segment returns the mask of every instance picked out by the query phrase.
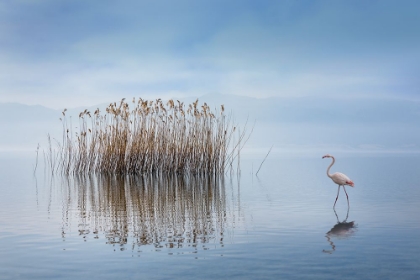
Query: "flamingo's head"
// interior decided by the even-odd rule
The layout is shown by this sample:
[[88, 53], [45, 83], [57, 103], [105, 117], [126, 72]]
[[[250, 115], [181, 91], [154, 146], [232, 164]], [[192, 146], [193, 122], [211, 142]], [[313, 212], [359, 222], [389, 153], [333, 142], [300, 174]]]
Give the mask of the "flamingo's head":
[[354, 182], [350, 180], [346, 182], [346, 185], [348, 185], [352, 187], [354, 187]]
[[322, 157], [323, 159], [325, 158], [329, 158], [333, 157], [329, 154], [327, 154]]

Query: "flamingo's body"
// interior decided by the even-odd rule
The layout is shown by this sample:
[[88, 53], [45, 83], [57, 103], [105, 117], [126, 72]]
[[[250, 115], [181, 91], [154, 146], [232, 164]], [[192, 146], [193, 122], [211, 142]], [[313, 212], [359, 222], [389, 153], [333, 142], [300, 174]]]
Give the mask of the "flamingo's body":
[[353, 187], [354, 187], [354, 184], [345, 174], [338, 172], [335, 173], [329, 176], [336, 184], [341, 185], [349, 185]]
[[338, 198], [340, 189], [340, 186], [343, 186], [343, 188], [346, 194], [348, 204], [349, 204], [348, 195], [345, 189], [345, 185], [350, 185], [348, 186], [354, 187], [354, 185], [353, 181], [348, 178], [345, 174], [338, 172], [331, 174], [329, 173], [330, 169], [335, 162], [335, 158], [331, 155], [328, 154], [322, 157], [323, 158], [332, 158], [332, 162], [327, 169], [327, 176], [331, 178], [332, 179], [334, 183], [338, 184], [338, 190], [336, 199], [333, 207], [335, 207], [336, 202]]

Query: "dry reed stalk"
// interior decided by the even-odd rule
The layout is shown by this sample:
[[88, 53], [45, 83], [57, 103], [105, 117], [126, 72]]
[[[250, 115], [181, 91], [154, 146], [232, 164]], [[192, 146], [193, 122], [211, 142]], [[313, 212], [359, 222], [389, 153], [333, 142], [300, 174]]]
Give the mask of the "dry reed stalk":
[[[63, 136], [57, 154], [52, 150], [50, 137], [48, 136], [50, 146], [48, 160], [52, 170], [60, 169], [64, 174], [77, 173], [97, 173], [128, 174], [161, 172], [210, 174], [223, 173], [226, 167], [232, 164], [235, 159], [240, 157], [240, 152], [247, 139], [245, 128], [238, 136], [238, 142], [232, 140], [236, 130], [230, 115], [226, 115], [223, 104], [220, 110], [211, 111], [210, 107], [205, 103], [200, 106], [197, 100], [186, 107], [182, 102], [169, 100], [165, 105], [162, 100], [149, 101], [141, 99], [132, 101], [132, 110], [124, 98], [119, 104], [111, 103], [106, 109], [103, 115], [98, 108], [92, 115], [87, 109], [80, 113], [79, 118], [78, 131], [73, 133], [72, 123], [68, 124], [65, 109], [62, 113]], [[59, 158], [57, 167], [54, 158]]]
[[39, 150], [40, 146], [38, 142], [36, 153], [36, 160], [34, 168], [34, 170], [33, 174], [35, 175], [37, 168], [38, 164], [38, 160]]
[[274, 146], [271, 146], [268, 152], [263, 160], [260, 165], [256, 173], [256, 177], [258, 174], [258, 173], [260, 170], [263, 164], [267, 158], [271, 151], [273, 147]]

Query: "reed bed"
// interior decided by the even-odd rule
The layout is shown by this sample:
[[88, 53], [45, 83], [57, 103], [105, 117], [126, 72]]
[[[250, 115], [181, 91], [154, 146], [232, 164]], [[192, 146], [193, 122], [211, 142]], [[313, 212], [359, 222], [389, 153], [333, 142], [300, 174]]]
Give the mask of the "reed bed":
[[119, 104], [113, 102], [108, 106], [103, 114], [99, 109], [92, 113], [86, 109], [79, 114], [77, 131], [73, 132], [72, 122], [67, 119], [66, 109], [62, 112], [63, 116], [62, 120], [63, 131], [62, 142], [57, 141], [58, 152], [51, 150], [51, 140], [49, 139], [49, 154], [46, 159], [53, 172], [60, 171], [65, 174], [92, 173], [131, 174], [139, 174], [160, 172], [205, 174], [222, 173], [237, 159], [245, 142], [246, 128], [234, 138], [236, 128], [233, 124], [231, 115], [226, 115], [224, 106], [212, 111], [206, 103], [199, 105], [198, 100], [187, 106], [179, 101], [169, 100], [166, 104], [160, 99], [149, 101], [141, 99], [132, 99], [131, 105], [123, 99]]

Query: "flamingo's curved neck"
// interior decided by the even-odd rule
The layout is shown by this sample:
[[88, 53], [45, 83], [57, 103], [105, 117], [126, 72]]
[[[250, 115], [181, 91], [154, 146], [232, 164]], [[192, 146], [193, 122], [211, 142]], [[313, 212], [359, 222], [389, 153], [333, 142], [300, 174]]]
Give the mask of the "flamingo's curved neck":
[[332, 161], [328, 168], [327, 169], [327, 176], [331, 178], [332, 178], [332, 175], [329, 173], [330, 169], [335, 162], [335, 158], [332, 156], [331, 155]]

